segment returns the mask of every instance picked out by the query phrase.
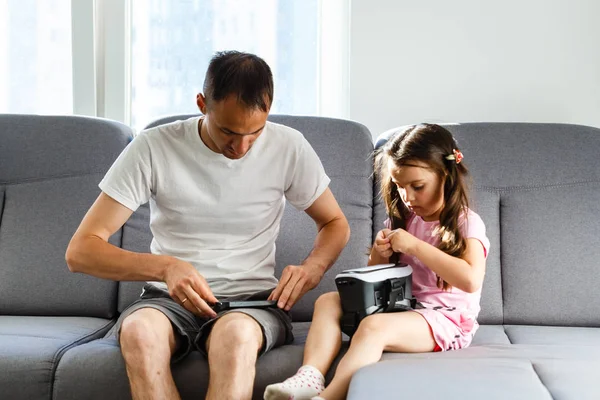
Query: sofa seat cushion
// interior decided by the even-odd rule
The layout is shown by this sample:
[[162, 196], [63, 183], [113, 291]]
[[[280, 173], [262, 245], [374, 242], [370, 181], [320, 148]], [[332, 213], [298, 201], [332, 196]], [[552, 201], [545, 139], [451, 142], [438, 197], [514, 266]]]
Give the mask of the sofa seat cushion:
[[[129, 386], [124, 363], [117, 341], [113, 338], [102, 338], [71, 349], [64, 354], [57, 368], [54, 389], [54, 400], [72, 400], [84, 398], [91, 400], [97, 399], [130, 400]], [[293, 322], [293, 329], [295, 340], [292, 344], [274, 349], [260, 357], [258, 361], [254, 388], [253, 399], [263, 399], [264, 390], [267, 385], [281, 381], [294, 374], [302, 364], [305, 340], [310, 326], [310, 322]], [[183, 400], [203, 398], [208, 386], [208, 362], [199, 352], [193, 351], [190, 355], [180, 362], [172, 366], [174, 379]], [[334, 366], [328, 375], [329, 381], [335, 367], [348, 347], [345, 343], [340, 354], [334, 362]]]
[[54, 372], [60, 358], [69, 348], [104, 335], [113, 323], [108, 320], [99, 318], [79, 317], [10, 316], [0, 316], [0, 383], [1, 398], [12, 399], [42, 399], [47, 400], [51, 397]]
[[347, 400], [368, 399], [389, 400], [401, 398], [477, 400], [481, 399], [492, 400], [516, 399], [529, 400], [551, 400], [552, 398], [548, 390], [540, 380], [531, 363], [526, 360], [493, 358], [489, 359], [427, 359], [406, 358], [383, 361], [359, 370], [352, 379]]
[[[131, 398], [124, 362], [117, 342], [114, 338], [97, 340], [71, 349], [64, 354], [57, 368], [54, 389], [54, 399], [58, 400], [77, 399], [102, 400], [100, 399], [127, 400]], [[261, 399], [267, 385], [282, 380], [295, 373], [302, 363], [303, 349], [302, 345], [293, 344], [272, 350], [259, 358], [256, 372], [254, 398]], [[200, 352], [193, 351], [189, 356], [172, 366], [172, 371], [174, 379], [182, 399], [202, 399], [208, 388], [208, 362]]]
[[[415, 383], [402, 389], [405, 397], [413, 395], [423, 398], [471, 399], [486, 398], [486, 400], [498, 398], [533, 399], [600, 399], [600, 328], [500, 325], [482, 325], [476, 335], [471, 346], [462, 350], [437, 353], [403, 354], [385, 352], [380, 363], [363, 368], [352, 379], [349, 400], [368, 398], [367, 394], [379, 399], [395, 398], [393, 377]], [[434, 380], [434, 385], [424, 383]]]
[[505, 325], [504, 329], [511, 343], [518, 344], [545, 345], [553, 345], [562, 346], [566, 345], [587, 346], [595, 347], [600, 349], [600, 328], [590, 327], [566, 327], [544, 326], [533, 326]]
[[596, 355], [595, 360], [573, 360], [551, 359], [539, 359], [534, 362], [533, 366], [541, 381], [548, 389], [554, 399], [560, 399], [587, 400], [600, 399], [600, 359]]

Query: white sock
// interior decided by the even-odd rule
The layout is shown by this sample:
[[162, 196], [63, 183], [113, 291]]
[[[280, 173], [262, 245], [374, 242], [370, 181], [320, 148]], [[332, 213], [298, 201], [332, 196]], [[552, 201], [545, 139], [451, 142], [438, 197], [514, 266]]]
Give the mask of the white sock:
[[319, 370], [312, 366], [308, 365], [304, 365], [299, 369], [297, 373], [283, 382], [267, 386], [264, 395], [264, 400], [310, 400], [314, 397], [319, 395], [324, 389], [325, 378]]

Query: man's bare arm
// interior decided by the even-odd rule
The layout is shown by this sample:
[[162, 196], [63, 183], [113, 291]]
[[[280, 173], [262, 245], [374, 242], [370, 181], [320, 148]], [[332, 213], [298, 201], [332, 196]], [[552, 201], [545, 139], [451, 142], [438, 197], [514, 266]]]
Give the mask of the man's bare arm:
[[279, 284], [270, 295], [269, 300], [278, 300], [279, 307], [288, 310], [307, 292], [317, 286], [325, 273], [333, 264], [349, 240], [350, 230], [347, 220], [329, 188], [305, 211], [315, 221], [318, 231], [313, 248], [309, 256], [298, 266], [291, 265], [286, 267], [283, 272]]
[[79, 272], [89, 274], [97, 277], [114, 280], [164, 280], [164, 271], [171, 262], [170, 257], [126, 251], [107, 242], [109, 237], [122, 227], [132, 214], [132, 211], [104, 193], [101, 193], [85, 216], [70, 242], [66, 252], [67, 265], [72, 272]]
[[314, 242], [313, 249], [302, 265], [316, 266], [321, 270], [323, 274], [332, 266], [347, 243], [350, 237], [350, 230], [348, 222], [329, 187], [305, 212], [314, 220], [317, 226], [318, 233]]
[[[166, 283], [172, 297], [190, 311], [200, 315], [216, 315], [205, 302], [217, 302], [205, 280], [192, 265], [175, 257], [128, 251], [108, 243], [109, 237], [122, 227], [131, 215], [132, 211], [102, 192], [85, 216], [70, 242], [66, 252], [66, 261], [69, 268], [72, 272], [81, 272], [101, 278], [116, 280], [162, 281]], [[190, 300], [187, 304], [184, 299]]]

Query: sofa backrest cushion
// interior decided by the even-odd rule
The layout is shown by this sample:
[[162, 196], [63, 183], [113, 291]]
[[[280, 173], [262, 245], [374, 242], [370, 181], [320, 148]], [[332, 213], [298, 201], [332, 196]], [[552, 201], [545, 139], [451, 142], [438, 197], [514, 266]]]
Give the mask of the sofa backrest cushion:
[[[117, 283], [81, 274], [72, 274], [66, 266], [65, 251], [69, 241], [83, 217], [100, 192], [97, 185], [106, 171], [131, 138], [131, 129], [121, 124], [107, 120], [70, 116], [5, 115], [0, 115], [0, 192], [2, 197], [0, 209], [0, 314], [27, 315], [55, 315], [112, 317], [116, 310]], [[120, 231], [110, 239], [113, 244], [120, 245], [121, 235]]]
[[[326, 118], [271, 115], [268, 120], [294, 128], [302, 132], [319, 156], [331, 181], [330, 187], [337, 200], [349, 221], [352, 232], [350, 241], [335, 264], [325, 276], [318, 287], [306, 295], [293, 309], [292, 316], [295, 321], [307, 321], [311, 319], [314, 303], [319, 294], [335, 290], [334, 276], [343, 269], [365, 266], [367, 261], [367, 252], [372, 240], [372, 204], [373, 200], [372, 163], [371, 157], [373, 149], [372, 138], [367, 128], [355, 122]], [[288, 204], [281, 222], [281, 229], [276, 244], [276, 276], [280, 276], [284, 267], [291, 264], [297, 265], [305, 259], [312, 248], [317, 231], [314, 222], [306, 213], [298, 211]], [[123, 246], [130, 249], [146, 248], [145, 240], [140, 240], [145, 233], [134, 227], [128, 228], [129, 222], [124, 229]], [[121, 284], [119, 308], [123, 307], [139, 296], [140, 284]], [[193, 115], [178, 115], [156, 121], [147, 127], [152, 127], [180, 119], [186, 119]]]
[[521, 123], [468, 123], [445, 125], [456, 137], [474, 181], [473, 207], [483, 218], [492, 244], [482, 296], [481, 322], [491, 323], [584, 326], [600, 326], [600, 316], [590, 305], [600, 303], [600, 291], [596, 290], [595, 274], [600, 266], [600, 248], [597, 229], [600, 224], [600, 165], [597, 160], [600, 147], [600, 129], [578, 125]]

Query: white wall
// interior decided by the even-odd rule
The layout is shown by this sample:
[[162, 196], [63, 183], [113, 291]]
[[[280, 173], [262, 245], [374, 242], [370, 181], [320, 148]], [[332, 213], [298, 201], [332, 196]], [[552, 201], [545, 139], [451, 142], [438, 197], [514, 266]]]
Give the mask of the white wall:
[[430, 0], [351, 0], [350, 69], [350, 118], [366, 125], [375, 137], [385, 130], [401, 125], [422, 122], [459, 122], [482, 121], [545, 122], [575, 123], [600, 127], [600, 0], [508, 0], [502, 1]]

